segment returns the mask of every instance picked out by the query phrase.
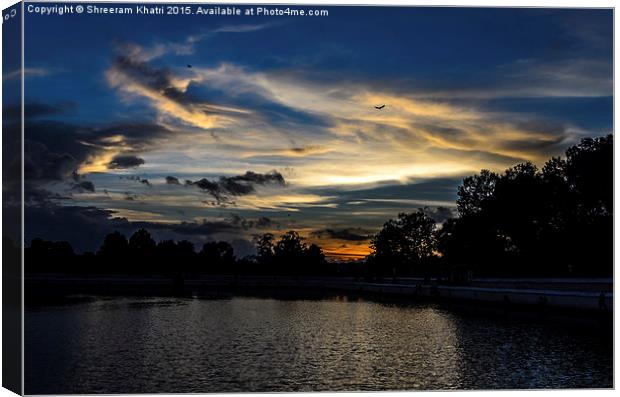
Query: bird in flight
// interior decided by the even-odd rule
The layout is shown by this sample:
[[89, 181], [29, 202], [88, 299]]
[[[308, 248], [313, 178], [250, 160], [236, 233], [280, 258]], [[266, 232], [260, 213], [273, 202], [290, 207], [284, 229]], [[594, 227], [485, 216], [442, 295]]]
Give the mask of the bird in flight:
[[377, 109], [380, 110], [384, 108], [385, 106], [385, 104], [384, 104], [380, 106], [373, 106]]
[[188, 64], [187, 65], [188, 68], [192, 68], [192, 65]]

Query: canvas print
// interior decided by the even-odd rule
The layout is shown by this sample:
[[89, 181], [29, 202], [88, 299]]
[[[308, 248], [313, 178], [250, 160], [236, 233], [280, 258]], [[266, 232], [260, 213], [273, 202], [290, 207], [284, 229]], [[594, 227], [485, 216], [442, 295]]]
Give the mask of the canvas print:
[[184, 3], [96, 2], [55, 3], [26, 1], [3, 10], [3, 243], [4, 386], [20, 394], [75, 394], [463, 390], [613, 388], [613, 9], [600, 8], [517, 8]]

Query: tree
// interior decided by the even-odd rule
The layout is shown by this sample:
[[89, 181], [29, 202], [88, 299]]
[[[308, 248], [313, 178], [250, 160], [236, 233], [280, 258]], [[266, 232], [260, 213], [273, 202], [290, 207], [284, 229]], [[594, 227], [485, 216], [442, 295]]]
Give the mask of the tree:
[[256, 237], [256, 244], [257, 258], [259, 263], [264, 264], [271, 264], [273, 260], [274, 254], [274, 235], [270, 233], [266, 233]]
[[177, 247], [177, 243], [173, 240], [163, 240], [157, 243], [156, 250], [158, 260], [159, 259], [165, 259], [167, 260], [172, 259], [176, 259], [178, 252]]
[[458, 187], [457, 209], [461, 215], [467, 215], [477, 213], [483, 210], [488, 201], [493, 198], [496, 184], [499, 178], [497, 174], [487, 170], [482, 170], [479, 175], [470, 176], [465, 178], [462, 185]]
[[148, 256], [153, 254], [156, 246], [156, 242], [154, 240], [151, 236], [149, 232], [144, 229], [138, 229], [130, 238], [128, 242], [128, 248], [131, 254], [141, 256]]
[[281, 274], [297, 274], [304, 273], [305, 255], [307, 247], [302, 238], [296, 231], [289, 231], [280, 237], [280, 239], [274, 244], [274, 255], [273, 257], [276, 273]]
[[397, 219], [392, 219], [386, 222], [383, 227], [371, 240], [372, 257], [381, 269], [382, 273], [390, 273], [390, 270], [399, 274], [410, 274], [416, 266], [425, 265], [434, 254], [436, 244], [434, 232], [435, 226], [434, 220], [418, 210], [412, 213], [400, 213]]
[[303, 269], [300, 270], [305, 274], [319, 274], [323, 275], [327, 273], [327, 262], [324, 254], [322, 248], [315, 244], [310, 244], [307, 248], [304, 253], [304, 258]]
[[48, 241], [40, 238], [36, 238], [31, 241], [30, 247], [26, 248], [25, 253], [25, 258], [27, 263], [28, 271], [71, 271], [73, 267], [75, 258], [75, 254], [70, 243], [66, 241]]
[[188, 259], [192, 258], [195, 254], [194, 244], [187, 240], [182, 240], [177, 243], [177, 253], [179, 258], [182, 259]]
[[306, 253], [306, 257], [308, 262], [313, 265], [323, 265], [325, 262], [325, 256], [322, 249], [317, 245], [316, 244], [312, 244], [307, 248]]
[[232, 246], [227, 242], [219, 241], [217, 242], [209, 242], [204, 244], [200, 253], [200, 255], [209, 266], [220, 271], [231, 271], [230, 268], [234, 262], [234, 251]]
[[106, 235], [102, 244], [98, 251], [98, 255], [106, 257], [113, 257], [120, 258], [126, 256], [128, 247], [128, 240], [124, 235], [117, 231]]
[[461, 217], [446, 222], [437, 234], [438, 246], [444, 261], [453, 264], [466, 263], [482, 275], [507, 276], [549, 276], [575, 275], [608, 276], [612, 275], [613, 248], [613, 139], [610, 135], [602, 138], [586, 138], [566, 151], [566, 158], [550, 158], [540, 171], [530, 162], [519, 164], [498, 175], [484, 170], [479, 174], [464, 179], [463, 186], [459, 187], [457, 203]]
[[566, 153], [566, 176], [571, 188], [579, 197], [581, 209], [585, 216], [594, 215], [603, 215], [613, 213], [613, 136], [610, 134], [605, 137], [595, 138], [583, 138], [579, 144], [568, 149]]
[[305, 242], [304, 244], [303, 239], [296, 231], [289, 231], [280, 237], [280, 238], [274, 247], [274, 254], [276, 258], [284, 260], [289, 259], [297, 258], [302, 256], [305, 252], [307, 248]]

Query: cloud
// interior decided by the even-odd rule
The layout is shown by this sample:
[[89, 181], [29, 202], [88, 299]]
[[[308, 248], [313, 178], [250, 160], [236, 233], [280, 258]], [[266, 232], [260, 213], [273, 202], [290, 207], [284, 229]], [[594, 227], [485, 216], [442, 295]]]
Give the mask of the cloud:
[[90, 181], [81, 181], [74, 184], [73, 183], [72, 189], [77, 191], [79, 192], [86, 191], [91, 192], [95, 192], [95, 188], [94, 184]]
[[[164, 127], [155, 124], [139, 123], [114, 124], [97, 126], [72, 124], [48, 120], [27, 118], [25, 126], [26, 137], [25, 148], [25, 160], [29, 170], [25, 178], [42, 182], [46, 180], [61, 180], [69, 178], [75, 169], [80, 173], [99, 172], [104, 172], [110, 169], [110, 164], [117, 168], [131, 159], [121, 157], [117, 163], [114, 159], [123, 152], [133, 152], [151, 150], [157, 143], [171, 136], [171, 131]], [[40, 107], [42, 112], [45, 107]], [[26, 114], [30, 114], [26, 108]]]
[[27, 243], [37, 237], [55, 241], [69, 240], [77, 252], [90, 251], [96, 251], [107, 234], [114, 231], [118, 231], [128, 236], [141, 228], [147, 229], [156, 240], [189, 238], [196, 243], [204, 242], [210, 239], [216, 238], [237, 239], [242, 238], [243, 228], [230, 222], [230, 220], [216, 219], [203, 219], [199, 221], [185, 222], [163, 223], [144, 221], [130, 221], [124, 217], [120, 217], [115, 210], [108, 210], [90, 206], [80, 206], [74, 205], [60, 206], [51, 204], [49, 205], [27, 206], [25, 210], [26, 216], [25, 238]]
[[74, 170], [71, 175], [73, 182], [71, 185], [71, 190], [77, 191], [81, 193], [85, 191], [93, 193], [95, 192], [95, 187], [94, 183], [85, 179], [83, 175], [81, 175], [76, 171]]
[[370, 237], [373, 232], [369, 230], [358, 228], [333, 229], [327, 228], [328, 229], [315, 230], [310, 233], [310, 236], [320, 239], [333, 239], [351, 241], [367, 241]]
[[25, 178], [29, 181], [59, 181], [63, 180], [73, 172], [78, 164], [78, 160], [70, 154], [66, 152], [55, 152], [49, 149], [45, 144], [28, 139], [24, 140], [24, 164]]
[[[185, 165], [187, 174], [198, 174], [201, 167], [210, 169], [222, 163], [244, 168], [242, 159], [261, 167], [280, 168], [295, 166], [295, 174], [287, 177], [293, 186], [352, 186], [394, 179], [402, 182], [412, 178], [447, 177], [466, 175], [487, 167], [499, 170], [525, 160], [539, 164], [552, 155], [557, 155], [587, 132], [576, 128], [565, 121], [547, 120], [532, 113], [486, 110], [482, 102], [459, 100], [458, 90], [472, 94], [471, 89], [482, 89], [492, 96], [514, 93], [511, 80], [486, 82], [467, 88], [469, 81], [447, 86], [388, 81], [356, 81], [335, 76], [326, 78], [318, 72], [254, 70], [228, 63], [206, 68], [196, 65], [186, 71], [152, 66], [147, 57], [139, 56], [141, 49], [122, 53], [107, 73], [109, 83], [127, 100], [144, 99], [157, 113], [157, 121], [169, 129], [195, 131], [191, 144], [174, 143], [194, 163]], [[524, 87], [549, 85], [555, 70], [565, 77], [554, 78], [558, 86], [567, 87], [583, 72], [594, 77], [603, 66], [585, 62], [574, 64], [533, 61], [506, 66], [494, 75], [511, 76], [521, 79], [542, 76], [536, 84], [519, 84]], [[223, 199], [221, 183], [206, 179], [188, 182]], [[233, 186], [231, 190], [246, 196], [252, 189], [246, 186]], [[209, 151], [209, 160], [194, 162], [204, 149]], [[380, 102], [387, 105], [381, 112], [373, 107]]]
[[42, 68], [26, 68], [14, 70], [3, 75], [3, 81], [16, 79], [20, 79], [22, 75], [22, 69], [23, 71], [24, 77], [30, 77], [28, 76], [37, 77], [46, 76], [50, 74], [49, 70]]
[[[30, 119], [48, 116], [53, 116], [67, 113], [69, 111], [73, 110], [77, 107], [75, 103], [69, 102], [54, 104], [48, 104], [32, 102], [24, 105], [24, 117]], [[22, 109], [21, 104], [15, 104], [13, 105], [6, 105], [3, 109], [3, 116], [4, 118], [12, 121], [21, 119], [21, 111]]]
[[127, 55], [119, 55], [113, 63], [112, 67], [106, 72], [106, 77], [109, 84], [130, 97], [146, 98], [159, 113], [169, 118], [182, 121], [185, 125], [207, 129], [218, 127], [232, 122], [230, 114], [243, 114], [247, 111], [230, 107], [218, 106], [191, 96], [187, 92], [188, 86], [195, 80], [191, 78], [178, 76], [168, 69], [153, 67], [141, 59]]
[[420, 210], [426, 215], [431, 218], [438, 223], [443, 223], [448, 219], [453, 218], [457, 216], [457, 212], [455, 208], [449, 208], [440, 206], [434, 207], [426, 206]]
[[124, 195], [124, 199], [127, 201], [135, 201], [139, 199], [140, 199], [140, 195], [131, 193], [132, 192], [125, 192]]
[[247, 230], [267, 228], [274, 224], [267, 218], [248, 219], [235, 216], [225, 219], [203, 219], [198, 221], [165, 223], [146, 221], [130, 221], [124, 217], [119, 217], [117, 211], [88, 206], [45, 204], [47, 205], [26, 206], [26, 218], [25, 237], [27, 243], [36, 237], [56, 241], [69, 241], [77, 252], [90, 251], [96, 251], [107, 233], [118, 231], [128, 236], [142, 227], [152, 233], [156, 240], [188, 238], [198, 244], [215, 238], [219, 239], [236, 240], [242, 239]]
[[152, 185], [148, 179], [140, 177], [140, 176], [131, 175], [129, 176], [120, 176], [121, 179], [125, 179], [135, 181], [140, 183], [149, 187], [153, 186]]
[[293, 147], [289, 149], [286, 149], [282, 151], [285, 154], [296, 156], [304, 156], [322, 154], [330, 152], [330, 149], [320, 145], [309, 145], [307, 146], [303, 146]]
[[176, 185], [180, 185], [181, 184], [178, 178], [171, 176], [165, 176], [166, 184]]
[[472, 99], [485, 100], [507, 98], [540, 98], [601, 97], [613, 95], [613, 66], [610, 60], [602, 58], [571, 58], [561, 59], [541, 59], [537, 58], [519, 59], [509, 63], [497, 66], [492, 69], [481, 69], [473, 73], [466, 79], [446, 78], [441, 80], [412, 82], [416, 87], [413, 97], [421, 99], [428, 98], [455, 100]]
[[[196, 68], [195, 84], [224, 92], [230, 97], [239, 99], [252, 95], [279, 106], [308, 114], [325, 121], [322, 126], [314, 124], [312, 133], [321, 146], [329, 149], [315, 165], [310, 159], [296, 168], [301, 177], [295, 182], [321, 184], [353, 184], [384, 180], [389, 175], [397, 178], [459, 175], [474, 172], [484, 166], [484, 158], [493, 158], [498, 169], [508, 166], [516, 159], [541, 162], [551, 154], [521, 149], [512, 143], [536, 140], [557, 140], [568, 144], [572, 138], [571, 127], [565, 122], [554, 121], [555, 128], [530, 129], [523, 123], [540, 123], [539, 118], [531, 114], [490, 111], [466, 102], [448, 101], [450, 94], [434, 96], [439, 90], [391, 89], [389, 82], [382, 89], [365, 82], [311, 80], [310, 74], [265, 71], [256, 72], [230, 64], [222, 64], [216, 68]], [[276, 161], [273, 155], [294, 157], [318, 151], [317, 144], [296, 145], [291, 149], [274, 152], [272, 148], [239, 148], [247, 157]], [[268, 136], [276, 124], [264, 132], [265, 142], [274, 142]], [[291, 141], [304, 135], [288, 131], [282, 133], [290, 135]], [[297, 129], [309, 122], [299, 118], [295, 124]], [[373, 108], [378, 103], [384, 103], [387, 107], [380, 111]], [[562, 149], [559, 145], [552, 154], [558, 154]], [[569, 83], [565, 81], [560, 85], [568, 87]], [[359, 158], [367, 159], [362, 164]]]
[[169, 54], [182, 55], [190, 55], [195, 53], [195, 46], [206, 39], [214, 37], [219, 34], [226, 33], [241, 33], [256, 32], [276, 25], [272, 23], [266, 23], [262, 24], [253, 24], [225, 25], [188, 36], [184, 41], [174, 42], [157, 43], [149, 47], [145, 47], [132, 43], [121, 43], [118, 47], [118, 51], [125, 54], [131, 58], [143, 62], [148, 62]]
[[144, 159], [131, 155], [116, 155], [108, 164], [108, 169], [117, 169], [134, 168], [139, 166], [145, 163]]
[[228, 220], [231, 224], [240, 227], [244, 230], [257, 229], [268, 229], [279, 228], [279, 223], [267, 217], [263, 216], [259, 217], [255, 219], [248, 219], [241, 216], [237, 214], [231, 214]]
[[227, 202], [230, 196], [243, 196], [255, 192], [255, 185], [261, 185], [272, 184], [274, 185], [285, 186], [286, 182], [281, 174], [275, 170], [264, 174], [256, 173], [252, 171], [248, 171], [244, 174], [230, 177], [221, 176], [218, 180], [211, 180], [204, 178], [196, 181], [186, 180], [185, 183], [186, 186], [195, 186], [214, 197], [218, 203], [223, 202]]
[[224, 25], [211, 31], [214, 33], [240, 33], [253, 32], [265, 29], [274, 26], [274, 24], [267, 23], [263, 24], [253, 24], [231, 25]]

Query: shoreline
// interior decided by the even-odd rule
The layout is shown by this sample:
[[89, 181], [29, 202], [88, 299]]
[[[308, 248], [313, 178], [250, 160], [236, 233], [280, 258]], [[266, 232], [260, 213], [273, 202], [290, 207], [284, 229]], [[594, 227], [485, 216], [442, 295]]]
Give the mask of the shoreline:
[[420, 301], [455, 303], [466, 305], [477, 305], [481, 304], [512, 310], [538, 311], [545, 310], [608, 314], [613, 315], [613, 280], [603, 279], [475, 279], [467, 285], [442, 285], [432, 281], [428, 284], [417, 278], [403, 278], [378, 281], [366, 281], [349, 277], [238, 276], [214, 275], [176, 279], [170, 276], [126, 275], [33, 274], [25, 277], [25, 294], [28, 301], [49, 296], [84, 293], [121, 295], [125, 294], [152, 295], [165, 294], [196, 296], [233, 292], [256, 291], [320, 292], [382, 296], [413, 302]]

